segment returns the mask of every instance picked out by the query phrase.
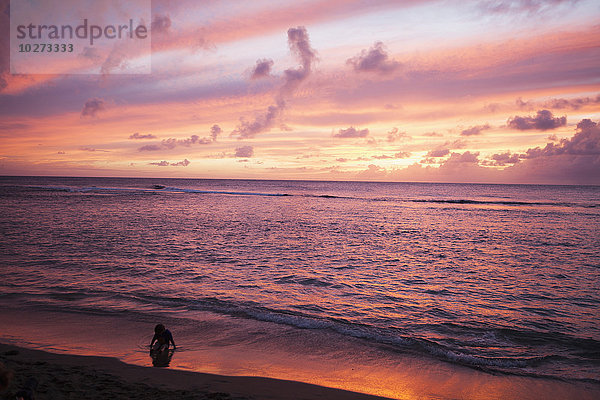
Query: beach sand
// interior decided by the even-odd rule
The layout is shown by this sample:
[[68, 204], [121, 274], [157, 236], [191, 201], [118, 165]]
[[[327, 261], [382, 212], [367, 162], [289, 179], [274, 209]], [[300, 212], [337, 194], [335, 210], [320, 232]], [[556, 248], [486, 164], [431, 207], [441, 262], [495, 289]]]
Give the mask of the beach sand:
[[137, 366], [123, 363], [115, 358], [56, 354], [4, 344], [0, 344], [0, 360], [14, 375], [7, 389], [0, 391], [0, 399], [13, 399], [17, 391], [22, 388], [28, 378], [33, 376], [38, 382], [36, 400], [53, 399], [146, 399], [275, 399], [279, 400], [294, 399], [341, 399], [372, 400], [384, 398], [297, 382], [257, 377], [233, 377], [167, 369]]

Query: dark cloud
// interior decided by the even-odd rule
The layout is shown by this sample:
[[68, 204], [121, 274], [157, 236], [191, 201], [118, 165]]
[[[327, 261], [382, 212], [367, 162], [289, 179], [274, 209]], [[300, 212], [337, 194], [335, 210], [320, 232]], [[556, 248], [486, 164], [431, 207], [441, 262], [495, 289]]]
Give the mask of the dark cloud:
[[573, 137], [561, 140], [557, 143], [547, 143], [545, 147], [530, 148], [523, 154], [519, 154], [520, 161], [512, 166], [505, 169], [509, 177], [513, 177], [513, 180], [530, 181], [542, 183], [591, 184], [600, 185], [600, 125], [588, 119], [583, 119], [577, 125], [576, 132]]
[[171, 25], [171, 20], [169, 16], [167, 15], [160, 15], [158, 14], [153, 17], [151, 24], [151, 32], [154, 34], [161, 33], [167, 33]]
[[[533, 148], [524, 153], [515, 153], [507, 152], [495, 154], [484, 160], [479, 160], [479, 154], [468, 151], [461, 153], [453, 152], [445, 159], [428, 158], [405, 168], [392, 167], [388, 170], [373, 165], [358, 175], [364, 179], [384, 179], [392, 181], [404, 181], [510, 183], [567, 184], [583, 184], [600, 185], [600, 123], [585, 119], [577, 124], [576, 133], [570, 139], [561, 139], [558, 144], [549, 143], [544, 147]], [[439, 167], [425, 164], [437, 164]], [[500, 166], [505, 168], [492, 168]]]
[[197, 135], [193, 135], [189, 138], [185, 139], [176, 141], [176, 144], [179, 145], [186, 147], [190, 147], [191, 145], [198, 144], [209, 144], [213, 142], [212, 138], [206, 138], [208, 137], [201, 138]]
[[158, 145], [146, 145], [139, 148], [138, 147], [138, 151], [157, 151], [165, 149], [162, 146]]
[[[472, 164], [478, 164], [479, 161], [478, 157], [480, 153], [472, 153], [469, 151], [462, 153], [453, 152], [451, 153], [449, 149], [440, 149], [436, 150], [433, 150], [428, 153], [424, 159], [419, 162], [422, 164], [441, 164], [440, 167], [451, 165], [463, 164], [467, 163]], [[444, 160], [439, 160], [439, 158], [444, 157], [449, 154], [451, 156]]]
[[190, 163], [190, 161], [186, 159], [183, 159], [185, 160], [175, 163], [170, 164], [173, 166], [188, 166]]
[[600, 94], [595, 97], [584, 97], [568, 99], [561, 98], [553, 99], [544, 102], [524, 101], [520, 97], [516, 101], [517, 106], [521, 109], [526, 110], [532, 110], [536, 108], [553, 109], [566, 109], [577, 110], [585, 106], [590, 105], [600, 104]]
[[269, 76], [271, 72], [271, 69], [274, 64], [273, 60], [269, 59], [260, 59], [262, 60], [257, 60], [256, 65], [253, 70], [251, 75], [251, 79], [257, 79]]
[[235, 154], [234, 156], [238, 158], [247, 158], [252, 157], [254, 153], [253, 146], [246, 145], [248, 146], [242, 146], [235, 149]]
[[377, 42], [368, 50], [362, 50], [360, 54], [347, 60], [347, 64], [352, 65], [355, 71], [360, 72], [368, 72], [389, 73], [399, 68], [401, 64], [394, 60], [389, 58], [389, 56], [385, 50], [382, 42]]
[[[221, 129], [218, 125], [214, 125], [211, 128], [211, 132], [209, 137], [203, 137], [201, 138], [197, 135], [192, 135], [191, 137], [184, 139], [178, 139], [172, 138], [164, 139], [158, 144], [153, 144], [142, 146], [137, 151], [152, 151], [169, 150], [173, 149], [178, 146], [189, 147], [193, 145], [206, 145], [215, 142], [218, 135], [221, 131]], [[141, 137], [135, 138], [140, 139]]]
[[485, 130], [486, 130], [491, 128], [489, 124], [484, 124], [486, 125], [480, 125], [471, 127], [467, 129], [461, 131], [461, 135], [464, 136], [469, 136], [480, 135], [484, 129]]
[[258, 116], [255, 120], [250, 122], [240, 118], [240, 123], [236, 129], [231, 133], [234, 135], [238, 135], [238, 139], [251, 138], [264, 131], [268, 130], [273, 126], [285, 107], [285, 102], [281, 100], [274, 105], [269, 106], [265, 114]]
[[382, 159], [403, 159], [408, 158], [412, 155], [408, 152], [398, 152], [393, 155], [387, 155], [373, 156], [370, 158], [379, 160]]
[[128, 137], [130, 138], [128, 139], [140, 139], [138, 140], [147, 139], [156, 139], [156, 136], [151, 134], [141, 134], [137, 132], [136, 132]]
[[405, 132], [400, 132], [395, 126], [392, 130], [387, 133], [387, 141], [390, 142], [394, 142], [398, 140], [405, 139], [410, 139], [410, 136]]
[[529, 117], [531, 116], [523, 117], [517, 116], [510, 118], [507, 123], [509, 127], [520, 130], [529, 130], [533, 129], [540, 130], [548, 130], [557, 128], [566, 125], [566, 116], [554, 118], [552, 112], [548, 110], [540, 110], [535, 117]]
[[98, 112], [105, 110], [105, 103], [103, 99], [97, 98], [86, 101], [82, 110], [81, 115], [83, 117], [95, 117]]
[[310, 74], [312, 66], [317, 57], [315, 50], [311, 48], [308, 34], [305, 27], [301, 26], [296, 28], [290, 28], [288, 31], [288, 44], [291, 52], [299, 58], [301, 66], [295, 69], [288, 69], [284, 71], [285, 83], [282, 89], [284, 93], [288, 93], [292, 91]]
[[450, 157], [446, 160], [446, 164], [451, 163], [470, 163], [477, 164], [479, 161], [478, 157], [480, 153], [478, 152], [472, 153], [469, 151], [467, 151], [463, 153], [457, 153], [455, 152], [451, 153]]
[[153, 162], [149, 163], [149, 165], [162, 166], [162, 167], [167, 166], [181, 166], [185, 167], [189, 165], [190, 163], [190, 161], [186, 159], [185, 159], [182, 161], [171, 163], [167, 161]]
[[488, 165], [499, 166], [504, 166], [508, 164], [515, 164], [520, 161], [521, 157], [518, 153], [512, 153], [508, 150], [507, 152], [494, 154], [490, 157], [492, 161]]
[[149, 165], [164, 166], [168, 166], [171, 164], [167, 161], [162, 161], [158, 162], [153, 162], [149, 163]]
[[350, 127], [346, 129], [340, 129], [338, 133], [333, 135], [334, 137], [339, 138], [360, 138], [365, 137], [369, 134], [369, 130], [367, 129], [358, 130], [354, 127]]
[[111, 152], [108, 150], [104, 150], [88, 147], [82, 147], [78, 149], [82, 151], [93, 152]]
[[437, 158], [444, 157], [450, 154], [451, 149], [460, 149], [466, 147], [466, 143], [463, 139], [458, 139], [453, 141], [447, 141], [437, 146], [426, 154], [426, 159], [422, 161], [423, 163], [434, 164], [440, 163], [439, 161], [434, 159]]
[[583, 119], [577, 124], [576, 133], [571, 139], [561, 139], [557, 144], [553, 143], [549, 143], [543, 148], [537, 147], [532, 149], [528, 149], [526, 153], [526, 158], [533, 158], [559, 155], [590, 156], [600, 156], [600, 128], [598, 124], [588, 119]]
[[210, 132], [210, 136], [213, 142], [217, 140], [218, 135], [222, 133], [222, 130], [219, 125], [215, 124], [211, 127]]
[[427, 153], [426, 157], [431, 157], [435, 158], [439, 157], [443, 157], [449, 154], [450, 154], [450, 149], [446, 148], [444, 149], [438, 149], [432, 150]]
[[312, 69], [312, 65], [317, 59], [316, 51], [311, 48], [307, 31], [305, 27], [298, 27], [296, 28], [290, 28], [287, 33], [288, 37], [288, 43], [290, 50], [298, 59], [300, 66], [295, 69], [288, 69], [284, 71], [283, 83], [275, 99], [275, 104], [269, 106], [264, 114], [256, 117], [254, 121], [249, 122], [241, 118], [238, 127], [232, 132], [231, 136], [237, 136], [238, 139], [251, 138], [262, 132], [270, 130], [274, 125], [286, 107], [285, 98], [291, 96], [300, 83], [308, 77]]

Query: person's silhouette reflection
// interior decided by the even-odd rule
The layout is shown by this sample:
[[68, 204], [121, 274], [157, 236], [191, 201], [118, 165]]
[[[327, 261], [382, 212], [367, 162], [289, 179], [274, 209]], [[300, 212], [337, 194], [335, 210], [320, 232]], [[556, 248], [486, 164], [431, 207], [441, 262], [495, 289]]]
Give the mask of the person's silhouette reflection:
[[161, 350], [150, 350], [150, 354], [152, 361], [153, 367], [168, 367], [170, 364], [173, 355], [175, 351], [174, 349], [165, 349]]

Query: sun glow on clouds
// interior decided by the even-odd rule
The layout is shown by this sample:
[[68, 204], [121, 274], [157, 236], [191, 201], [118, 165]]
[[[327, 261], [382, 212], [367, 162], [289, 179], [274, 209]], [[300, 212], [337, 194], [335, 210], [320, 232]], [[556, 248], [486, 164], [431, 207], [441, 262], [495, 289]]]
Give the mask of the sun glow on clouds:
[[[586, 126], [588, 146], [600, 145], [596, 129], [581, 120], [600, 120], [600, 29], [595, 21], [600, 13], [594, 1], [474, 1], [455, 3], [419, 0], [400, 3], [381, 0], [372, 2], [312, 0], [293, 4], [214, 2], [200, 5], [195, 2], [153, 2], [154, 31], [151, 76], [95, 76], [9, 75], [7, 67], [7, 33], [0, 42], [3, 55], [0, 65], [0, 134], [3, 144], [0, 154], [0, 174], [22, 174], [303, 179], [580, 183], [600, 183], [600, 169], [589, 168], [600, 163], [600, 152], [537, 151], [573, 138]], [[290, 32], [305, 32], [303, 45]], [[564, 169], [555, 175], [544, 167]]]

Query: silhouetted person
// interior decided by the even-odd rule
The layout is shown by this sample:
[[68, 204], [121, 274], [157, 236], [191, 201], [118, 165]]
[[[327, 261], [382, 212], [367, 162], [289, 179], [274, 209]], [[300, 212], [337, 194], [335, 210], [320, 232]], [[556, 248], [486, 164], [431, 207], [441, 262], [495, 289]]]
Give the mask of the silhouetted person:
[[174, 349], [177, 348], [172, 335], [170, 331], [162, 324], [157, 324], [155, 328], [155, 333], [150, 344], [151, 351], [153, 350], [160, 351], [169, 349], [169, 344], [172, 343]]

